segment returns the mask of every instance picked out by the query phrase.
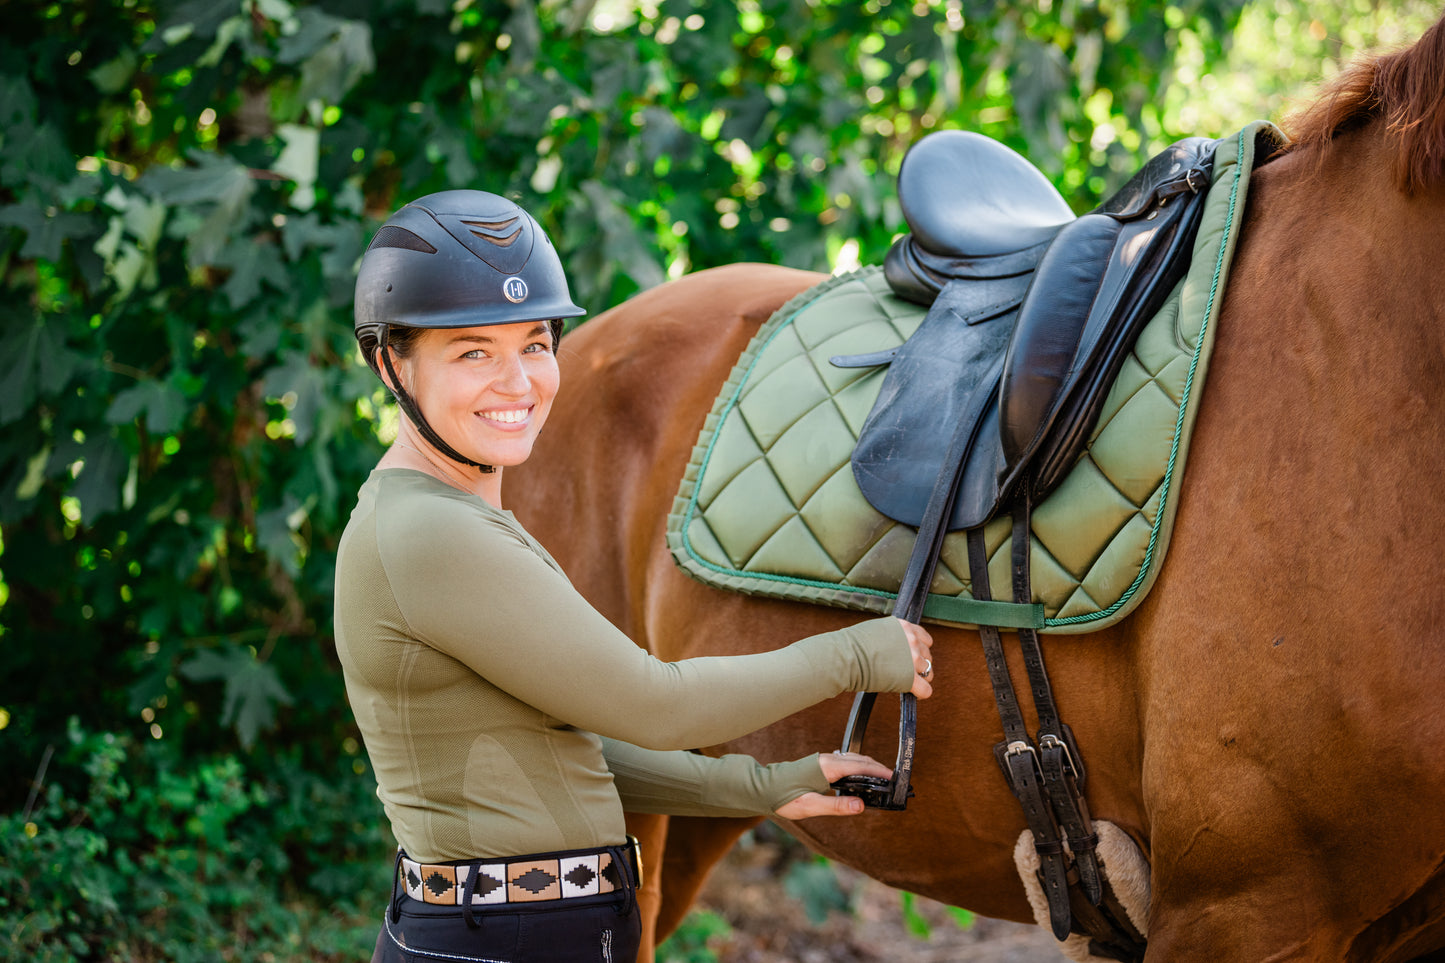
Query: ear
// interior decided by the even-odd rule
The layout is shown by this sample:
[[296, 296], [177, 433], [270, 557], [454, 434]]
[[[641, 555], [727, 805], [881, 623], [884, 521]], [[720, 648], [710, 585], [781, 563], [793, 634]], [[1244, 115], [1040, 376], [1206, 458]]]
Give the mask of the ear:
[[[398, 390], [398, 384], [393, 382], [393, 370], [397, 380], [400, 381], [404, 362], [385, 344], [376, 346], [376, 362], [375, 369], [385, 385], [394, 393]], [[386, 355], [382, 352], [388, 352], [392, 360], [391, 368], [388, 367]], [[404, 383], [400, 386], [404, 388]]]

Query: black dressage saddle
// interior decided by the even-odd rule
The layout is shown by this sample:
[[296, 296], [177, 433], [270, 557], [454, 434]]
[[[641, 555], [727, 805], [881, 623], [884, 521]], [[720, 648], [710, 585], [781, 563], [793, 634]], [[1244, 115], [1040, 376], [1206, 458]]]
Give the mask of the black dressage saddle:
[[948, 130], [927, 136], [910, 150], [899, 173], [899, 198], [911, 231], [894, 245], [885, 262], [885, 275], [897, 295], [932, 307], [916, 332], [895, 352], [832, 359], [837, 366], [890, 365], [851, 459], [855, 477], [866, 499], [883, 514], [913, 526], [920, 525], [932, 489], [952, 457], [944, 444], [963, 420], [974, 428], [963, 453], [962, 475], [947, 528], [970, 529], [992, 518], [1025, 480], [1035, 501], [1060, 482], [1082, 451], [1109, 388], [1143, 324], [1151, 318], [1186, 270], [1216, 143], [1199, 137], [1180, 141], [1153, 158], [1124, 187], [1096, 210], [1075, 218], [1057, 191], [1030, 162], [1004, 145], [975, 133]]
[[[929, 135], [911, 149], [900, 170], [898, 194], [911, 232], [896, 243], [885, 260], [885, 275], [898, 296], [930, 306], [917, 330], [897, 350], [831, 359], [836, 366], [889, 366], [851, 458], [855, 479], [869, 503], [886, 516], [919, 529], [893, 614], [918, 623], [946, 532], [966, 529], [972, 597], [992, 600], [983, 524], [1006, 513], [1012, 520], [1010, 590], [1016, 604], [1032, 603], [1030, 517], [1032, 505], [1062, 481], [1084, 448], [1112, 384], [1143, 325], [1157, 312], [1187, 270], [1218, 143], [1197, 137], [1179, 141], [1150, 160], [1123, 188], [1097, 209], [1076, 218], [1044, 176], [1013, 150], [977, 134], [953, 131]], [[1143, 959], [1143, 938], [1126, 918], [1095, 854], [1097, 842], [1084, 794], [1087, 771], [1070, 727], [1058, 718], [1036, 630], [1017, 629], [1038, 727], [1030, 734], [1010, 677], [998, 625], [978, 628], [1005, 738], [993, 749], [1000, 769], [1023, 809], [1040, 861], [1040, 876], [1056, 938], [1084, 932], [1095, 952], [1123, 960]], [[870, 807], [899, 810], [907, 805], [916, 726], [916, 699], [902, 695], [898, 755], [892, 780], [850, 777], [835, 784], [839, 792], [861, 796]], [[843, 750], [860, 752], [875, 693], [857, 695], [844, 737]]]

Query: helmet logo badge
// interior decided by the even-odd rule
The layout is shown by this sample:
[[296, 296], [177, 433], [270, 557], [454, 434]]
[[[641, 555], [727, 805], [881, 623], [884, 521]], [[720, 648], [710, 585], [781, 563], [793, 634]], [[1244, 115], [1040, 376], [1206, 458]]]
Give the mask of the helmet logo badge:
[[502, 293], [511, 303], [520, 303], [526, 300], [529, 292], [526, 283], [519, 277], [510, 277], [502, 284]]

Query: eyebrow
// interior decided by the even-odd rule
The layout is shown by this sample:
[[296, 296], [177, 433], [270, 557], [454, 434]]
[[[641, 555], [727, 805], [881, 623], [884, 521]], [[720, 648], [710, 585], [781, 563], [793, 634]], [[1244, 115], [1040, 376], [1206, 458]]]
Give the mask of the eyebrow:
[[[496, 339], [488, 335], [468, 334], [458, 334], [450, 337], [449, 344], [469, 343], [494, 344]], [[540, 322], [526, 334], [529, 337], [547, 333], [548, 329], [544, 322]]]

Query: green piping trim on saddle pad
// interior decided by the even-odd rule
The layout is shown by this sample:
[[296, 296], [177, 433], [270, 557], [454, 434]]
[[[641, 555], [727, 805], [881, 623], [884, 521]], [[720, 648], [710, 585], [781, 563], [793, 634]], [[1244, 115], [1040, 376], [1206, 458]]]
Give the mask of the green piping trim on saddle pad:
[[[1134, 502], [1137, 519], [1129, 524], [1149, 523], [1147, 544], [1138, 556], [1138, 535], [1130, 536], [1128, 558], [1138, 559], [1138, 566], [1124, 592], [1106, 606], [1102, 604], [1113, 592], [1103, 595], [1099, 607], [1081, 614], [1051, 617], [1042, 601], [1029, 604], [974, 600], [963, 591], [956, 595], [930, 593], [923, 612], [926, 619], [964, 625], [990, 624], [1008, 628], [1031, 627], [1046, 631], [1072, 633], [1095, 631], [1123, 618], [1144, 597], [1161, 568], [1176, 508], [1174, 473], [1182, 473], [1187, 456], [1186, 440], [1199, 406], [1196, 384], [1201, 384], [1213, 338], [1212, 320], [1217, 312], [1247, 194], [1247, 174], [1253, 169], [1255, 145], [1277, 144], [1283, 140], [1277, 129], [1266, 122], [1257, 122], [1244, 128], [1228, 146], [1235, 150], [1231, 159], [1222, 145], [1215, 173], [1232, 161], [1234, 165], [1226, 212], [1216, 230], [1219, 240], [1205, 239], [1216, 246], [1208, 290], [1202, 309], [1191, 308], [1199, 322], [1191, 352], [1187, 341], [1178, 341], [1177, 362], [1189, 357], [1183, 382], [1173, 381], [1179, 394], [1163, 477], [1153, 495], [1141, 502]], [[710, 503], [706, 511], [700, 508], [705, 473], [719, 447], [719, 440], [733, 415], [747, 423], [739, 408], [750, 389], [750, 380], [772, 342], [811, 306], [844, 284], [861, 285], [861, 291], [873, 296], [892, 292], [874, 290], [882, 283], [876, 276], [878, 269], [865, 268], [862, 272], [828, 279], [794, 297], [778, 309], [753, 339], [724, 385], [702, 430], [668, 520], [667, 539], [674, 558], [687, 574], [715, 587], [753, 594], [841, 607], [880, 614], [889, 611], [897, 593], [869, 585], [845, 584], [769, 571], [728, 568], [703, 555], [692, 539], [694, 521], [710, 531], [713, 523], [705, 513], [717, 511], [717, 490], [708, 497]], [[771, 441], [758, 459], [738, 461], [736, 445], [729, 447], [727, 472], [761, 460], [763, 477], [785, 488], [779, 465], [770, 460]], [[893, 305], [908, 308], [907, 316], [896, 314], [882, 300], [874, 302], [882, 311], [875, 321], [891, 323], [898, 338], [906, 333], [900, 326], [911, 320], [917, 307], [892, 300]], [[990, 554], [1001, 551], [1006, 562], [1008, 540], [1007, 527], [1001, 518], [989, 524]], [[791, 522], [764, 513], [754, 520], [763, 522], [761, 537], [771, 545], [774, 535], [782, 535]], [[1081, 597], [1085, 603], [1099, 597], [1093, 584], [1086, 585], [1078, 575], [1077, 590], [1065, 603], [1049, 603], [1078, 611]], [[785, 408], [777, 412], [786, 423], [767, 426], [779, 437], [810, 414]], [[891, 555], [890, 534], [873, 532], [870, 544], [861, 547], [866, 554], [881, 548], [881, 555]], [[802, 501], [795, 501], [793, 522], [808, 528], [818, 519], [803, 517]], [[829, 389], [825, 378], [825, 390], [833, 391], [832, 406], [848, 420], [839, 396], [849, 385]], [[1129, 568], [1119, 571], [1121, 556], [1110, 563], [1108, 579], [1130, 578]], [[1173, 297], [1182, 301], [1178, 314], [1183, 315], [1184, 306], [1199, 303], [1197, 293], [1186, 298], [1180, 292], [1187, 288], [1183, 283]], [[804, 327], [794, 331], [804, 349], [804, 358], [819, 345], [808, 345]], [[713, 548], [723, 562], [734, 556], [717, 542]], [[1051, 550], [1041, 547], [1039, 527], [1033, 530], [1034, 552]], [[840, 571], [853, 572], [852, 563], [834, 562]], [[1114, 539], [1120, 537], [1121, 528], [1104, 545], [1106, 555]], [[1077, 498], [1071, 496], [1059, 506], [1077, 505]], [[806, 330], [818, 334], [817, 321], [812, 321]], [[1202, 286], [1202, 271], [1189, 276]], [[1162, 435], [1165, 423], [1154, 422], [1156, 429]], [[757, 435], [752, 436], [755, 447], [762, 444]], [[902, 525], [900, 536], [912, 530]], [[1154, 506], [1152, 520], [1148, 516], [1151, 502]], [[825, 340], [837, 331], [824, 331]], [[1145, 369], [1144, 374], [1150, 378], [1158, 377]], [[731, 429], [752, 432], [752, 427]], [[812, 422], [802, 430], [813, 431]], [[731, 484], [724, 474], [722, 485]], [[768, 355], [771, 363], [779, 359]]]

